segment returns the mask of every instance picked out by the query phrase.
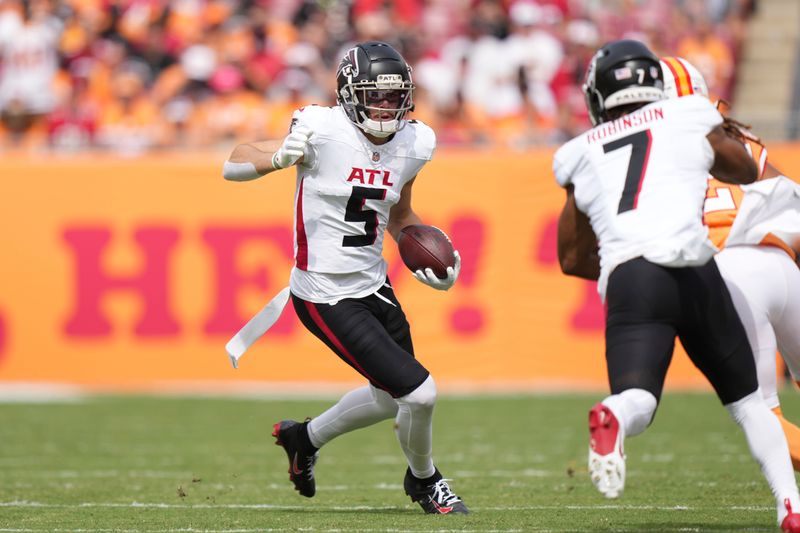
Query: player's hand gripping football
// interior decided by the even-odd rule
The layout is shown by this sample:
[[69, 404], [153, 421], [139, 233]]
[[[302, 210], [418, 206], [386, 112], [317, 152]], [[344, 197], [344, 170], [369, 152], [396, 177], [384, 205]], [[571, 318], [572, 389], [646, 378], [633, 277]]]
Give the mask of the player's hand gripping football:
[[298, 126], [291, 131], [275, 154], [273, 155], [272, 164], [275, 169], [282, 169], [296, 164], [301, 157], [304, 159], [303, 164], [306, 166], [313, 166], [312, 158], [314, 157], [313, 149], [309, 143], [309, 140], [313, 133], [309, 128], [302, 126]]
[[443, 279], [437, 277], [431, 268], [421, 269], [414, 272], [414, 277], [421, 282], [434, 288], [434, 289], [446, 291], [454, 285], [459, 275], [461, 267], [461, 260], [458, 251], [454, 251], [455, 263], [454, 267], [447, 266], [447, 277]]

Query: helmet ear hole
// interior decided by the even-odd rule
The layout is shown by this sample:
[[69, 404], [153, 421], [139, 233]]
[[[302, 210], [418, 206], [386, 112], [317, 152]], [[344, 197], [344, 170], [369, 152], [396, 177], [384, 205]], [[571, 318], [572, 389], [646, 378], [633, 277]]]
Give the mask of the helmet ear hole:
[[594, 59], [587, 75], [587, 79], [582, 88], [588, 112], [592, 125], [596, 125], [602, 122], [601, 116], [604, 110], [602, 96], [596, 91], [596, 80], [594, 74]]
[[603, 105], [602, 96], [594, 89], [590, 94], [590, 105], [591, 111], [590, 115], [595, 125], [603, 122], [605, 109]]

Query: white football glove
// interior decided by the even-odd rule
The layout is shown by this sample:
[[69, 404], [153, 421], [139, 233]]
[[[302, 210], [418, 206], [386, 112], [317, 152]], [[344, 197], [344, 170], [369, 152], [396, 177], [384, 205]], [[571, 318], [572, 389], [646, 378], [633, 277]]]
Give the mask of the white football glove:
[[296, 164], [300, 157], [304, 157], [304, 166], [313, 166], [313, 149], [309, 143], [309, 140], [313, 133], [309, 128], [302, 126], [298, 126], [292, 130], [284, 140], [277, 152], [273, 155], [272, 162], [272, 166], [276, 169], [283, 169]]
[[461, 267], [461, 260], [458, 251], [454, 251], [455, 261], [455, 267], [447, 267], [447, 278], [441, 279], [437, 277], [431, 268], [421, 269], [417, 270], [413, 275], [419, 281], [438, 290], [446, 291], [452, 287], [456, 281], [459, 275]]

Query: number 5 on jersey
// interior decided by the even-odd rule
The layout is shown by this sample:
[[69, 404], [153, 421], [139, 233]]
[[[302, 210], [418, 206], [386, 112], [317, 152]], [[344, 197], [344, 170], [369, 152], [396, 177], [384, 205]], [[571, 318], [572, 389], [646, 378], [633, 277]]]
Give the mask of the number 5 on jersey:
[[379, 224], [378, 215], [376, 211], [369, 209], [364, 209], [365, 203], [367, 199], [384, 200], [386, 196], [386, 189], [364, 187], [358, 186], [354, 186], [346, 207], [345, 217], [345, 221], [350, 222], [363, 222], [365, 235], [347, 235], [343, 237], [342, 244], [343, 247], [358, 247], [369, 246], [375, 243], [377, 236], [377, 229]]

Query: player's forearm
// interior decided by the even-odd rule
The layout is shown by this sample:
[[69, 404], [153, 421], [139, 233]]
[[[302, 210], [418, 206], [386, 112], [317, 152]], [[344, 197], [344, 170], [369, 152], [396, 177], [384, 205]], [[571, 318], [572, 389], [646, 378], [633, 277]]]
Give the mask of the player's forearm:
[[563, 230], [564, 225], [559, 225], [559, 231], [557, 243], [557, 253], [561, 270], [565, 274], [591, 280], [598, 280], [600, 273], [600, 262], [596, 242], [582, 236], [576, 232], [568, 232]]
[[598, 252], [598, 242], [588, 217], [578, 209], [574, 195], [574, 187], [570, 184], [566, 190], [567, 194], [565, 204], [559, 216], [557, 230], [557, 253], [561, 269], [564, 274], [575, 276], [591, 280], [598, 280], [600, 272], [600, 262]]
[[421, 219], [413, 210], [409, 210], [401, 215], [393, 214], [387, 224], [387, 230], [396, 242], [399, 240], [401, 230], [407, 226], [417, 224], [423, 224]]
[[758, 167], [740, 140], [732, 138], [722, 127], [718, 126], [706, 136], [714, 152], [715, 157], [710, 172], [714, 177], [726, 183], [740, 185], [754, 182], [758, 177]]
[[247, 143], [237, 146], [233, 151], [223, 167], [223, 177], [228, 180], [235, 181], [249, 181], [270, 173], [276, 170], [271, 162], [274, 154], [274, 150], [270, 150], [264, 143], [252, 144]]
[[598, 254], [593, 252], [581, 257], [573, 254], [569, 254], [559, 257], [560, 266], [564, 274], [573, 276], [593, 281], [598, 280], [600, 273], [600, 263]]

